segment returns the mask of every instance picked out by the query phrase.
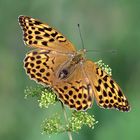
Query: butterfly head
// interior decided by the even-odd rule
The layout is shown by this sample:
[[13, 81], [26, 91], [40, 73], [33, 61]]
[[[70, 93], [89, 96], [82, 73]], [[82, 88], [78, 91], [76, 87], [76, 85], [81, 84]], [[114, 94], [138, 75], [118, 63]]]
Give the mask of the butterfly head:
[[85, 49], [81, 49], [76, 53], [80, 54], [85, 55], [85, 53], [88, 51]]

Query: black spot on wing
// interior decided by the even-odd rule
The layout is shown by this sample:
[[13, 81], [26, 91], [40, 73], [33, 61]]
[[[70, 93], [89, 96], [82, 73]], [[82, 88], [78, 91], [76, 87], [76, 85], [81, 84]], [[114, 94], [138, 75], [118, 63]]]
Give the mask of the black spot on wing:
[[35, 21], [34, 24], [36, 25], [38, 25], [43, 24], [39, 21]]
[[46, 34], [45, 32], [44, 37], [49, 37], [50, 36], [47, 32]]
[[51, 34], [52, 37], [57, 37], [55, 36], [59, 33], [56, 32]]
[[36, 39], [40, 40], [44, 38], [41, 37], [39, 36], [36, 36]]
[[43, 41], [42, 44], [42, 45], [47, 46], [47, 41]]
[[52, 31], [52, 28], [48, 27], [44, 27], [44, 30], [51, 31]]

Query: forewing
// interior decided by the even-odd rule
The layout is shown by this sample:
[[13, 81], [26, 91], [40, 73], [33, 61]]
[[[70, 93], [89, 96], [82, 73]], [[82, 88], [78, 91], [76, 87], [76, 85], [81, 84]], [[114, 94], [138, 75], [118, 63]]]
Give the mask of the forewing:
[[38, 20], [31, 17], [25, 16], [19, 16], [19, 22], [21, 27], [23, 31], [23, 37], [25, 44], [26, 44], [32, 47], [41, 48], [45, 49], [47, 47], [48, 49], [55, 50], [66, 53], [70, 53], [76, 51], [75, 48], [70, 41], [69, 41], [60, 33], [53, 28], [46, 24]]
[[92, 84], [93, 89], [96, 101], [99, 106], [105, 108], [113, 108], [117, 109], [121, 111], [128, 111], [130, 110], [130, 106], [127, 99], [126, 98], [118, 84], [104, 71], [100, 68], [94, 63], [91, 61], [87, 61], [85, 65], [87, 65], [87, 73], [90, 80]]

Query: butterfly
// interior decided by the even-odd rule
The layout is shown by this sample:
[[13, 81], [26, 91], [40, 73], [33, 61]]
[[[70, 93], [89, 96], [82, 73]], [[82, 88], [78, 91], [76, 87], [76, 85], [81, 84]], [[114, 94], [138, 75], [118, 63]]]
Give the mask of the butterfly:
[[118, 84], [103, 70], [94, 62], [87, 59], [85, 55], [86, 51], [85, 49], [77, 51], [73, 44], [64, 36], [59, 32], [53, 28], [46, 24], [38, 20], [31, 17], [25, 16], [19, 16], [19, 23], [23, 31], [23, 39], [25, 44], [30, 47], [34, 49], [27, 53], [24, 62], [24, 67], [27, 74], [30, 78], [43, 85], [52, 87], [58, 97], [62, 103], [78, 111], [80, 110], [83, 111], [91, 108], [95, 98], [98, 105], [103, 108], [110, 108], [108, 109], [114, 108], [121, 111], [129, 111], [130, 107], [129, 103]]

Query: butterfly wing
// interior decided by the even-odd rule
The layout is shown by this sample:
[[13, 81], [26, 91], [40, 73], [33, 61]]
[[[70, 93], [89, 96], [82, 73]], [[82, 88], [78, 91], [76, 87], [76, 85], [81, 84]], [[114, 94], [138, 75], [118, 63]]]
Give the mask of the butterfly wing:
[[87, 73], [88, 77], [92, 84], [92, 86], [94, 93], [97, 104], [101, 107], [106, 108], [113, 108], [117, 109], [121, 111], [128, 111], [130, 110], [130, 106], [125, 96], [117, 83], [104, 71], [100, 68], [94, 63], [91, 61], [87, 61], [85, 64], [85, 69]]
[[29, 46], [38, 48], [47, 49], [56, 50], [61, 52], [68, 53], [74, 52], [76, 51], [75, 48], [70, 41], [69, 41], [60, 33], [53, 28], [46, 24], [36, 19], [26, 16], [19, 16], [19, 21], [21, 28], [22, 28], [24, 37], [23, 37], [25, 44], [27, 44]]
[[46, 86], [52, 86], [52, 83], [55, 79], [55, 73], [59, 66], [64, 63], [64, 62], [69, 60], [69, 56], [67, 55], [62, 54], [55, 51], [49, 50], [40, 49], [36, 49], [26, 54], [26, 56], [24, 60], [24, 67], [26, 71], [27, 75], [29, 75], [29, 77], [37, 82], [38, 82]]
[[82, 66], [79, 63], [76, 68], [70, 76], [65, 80], [63, 80], [56, 82], [55, 83], [53, 86], [58, 95], [59, 98], [63, 103], [71, 108], [75, 109], [79, 111], [79, 110], [83, 110], [83, 111], [91, 107], [93, 102], [93, 91], [88, 79], [83, 70]]

